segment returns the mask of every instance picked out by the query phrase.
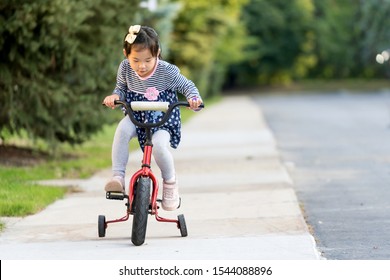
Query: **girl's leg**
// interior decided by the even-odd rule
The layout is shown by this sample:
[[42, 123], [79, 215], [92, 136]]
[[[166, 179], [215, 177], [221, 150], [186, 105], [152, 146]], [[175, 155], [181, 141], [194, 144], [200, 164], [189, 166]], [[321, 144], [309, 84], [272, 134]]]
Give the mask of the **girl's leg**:
[[119, 123], [116, 129], [113, 142], [112, 149], [112, 164], [113, 178], [106, 184], [105, 189], [106, 192], [110, 191], [115, 192], [113, 191], [123, 192], [125, 184], [124, 177], [125, 179], [125, 172], [128, 161], [129, 153], [129, 143], [131, 139], [136, 136], [136, 130], [134, 125], [131, 121], [128, 116], [125, 116]]
[[164, 130], [157, 130], [153, 135], [153, 155], [156, 162], [161, 171], [161, 173], [163, 180], [163, 198], [162, 205], [163, 209], [171, 211], [177, 209], [179, 205], [180, 201], [178, 191], [178, 187], [177, 180], [175, 176], [175, 170], [173, 157], [169, 149], [170, 133]]
[[163, 180], [169, 182], [175, 182], [175, 175], [174, 160], [172, 155], [169, 149], [170, 141], [170, 133], [165, 130], [159, 130], [154, 133], [152, 137], [153, 145], [153, 155], [158, 166], [159, 166]]

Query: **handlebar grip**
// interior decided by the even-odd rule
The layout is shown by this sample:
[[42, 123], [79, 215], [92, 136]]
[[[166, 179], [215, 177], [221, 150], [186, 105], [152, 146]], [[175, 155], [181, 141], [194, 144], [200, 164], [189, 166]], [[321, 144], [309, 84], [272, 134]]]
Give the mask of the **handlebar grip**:
[[149, 110], [166, 112], [168, 110], [169, 106], [169, 102], [159, 102], [141, 101], [134, 101], [130, 103], [132, 111], [145, 111]]

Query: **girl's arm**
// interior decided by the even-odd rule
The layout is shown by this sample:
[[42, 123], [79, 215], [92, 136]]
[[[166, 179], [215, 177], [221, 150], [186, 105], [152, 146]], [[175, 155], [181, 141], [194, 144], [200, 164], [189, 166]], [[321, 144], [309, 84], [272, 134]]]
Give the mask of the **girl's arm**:
[[103, 104], [113, 109], [116, 107], [114, 103], [115, 100], [124, 100], [125, 93], [127, 89], [126, 76], [126, 68], [124, 61], [122, 61], [122, 62], [118, 68], [117, 75], [117, 80], [115, 89], [114, 89], [112, 94], [105, 97], [103, 101]]
[[171, 64], [167, 67], [167, 72], [171, 79], [170, 80], [172, 81], [169, 87], [173, 88], [185, 96], [190, 105], [190, 108], [194, 110], [198, 109], [199, 105], [203, 103], [202, 99], [200, 95], [199, 91], [193, 82], [185, 77], [185, 76], [181, 74], [179, 68]]
[[120, 65], [118, 69], [116, 82], [116, 86], [114, 90], [113, 89], [113, 94], [115, 94], [119, 96], [119, 99], [123, 101], [125, 98], [125, 93], [127, 90], [126, 73], [128, 69], [127, 68], [131, 66], [126, 66], [126, 62], [128, 64], [127, 60], [123, 60]]

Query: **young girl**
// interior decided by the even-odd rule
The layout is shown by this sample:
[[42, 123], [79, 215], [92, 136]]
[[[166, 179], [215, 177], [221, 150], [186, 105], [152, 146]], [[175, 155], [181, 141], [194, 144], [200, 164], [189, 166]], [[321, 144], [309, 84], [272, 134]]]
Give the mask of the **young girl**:
[[[154, 29], [146, 26], [135, 25], [130, 27], [124, 39], [123, 52], [126, 58], [121, 63], [118, 70], [116, 86], [112, 95], [106, 96], [103, 102], [108, 107], [115, 108], [114, 101], [121, 100], [129, 103], [133, 101], [161, 101], [173, 103], [178, 101], [177, 92], [183, 94], [189, 102], [191, 109], [197, 110], [202, 101], [197, 88], [192, 82], [182, 75], [177, 67], [161, 59], [161, 51], [157, 34]], [[179, 205], [178, 187], [173, 158], [168, 146], [176, 148], [180, 141], [181, 134], [180, 130], [181, 125], [179, 108], [175, 108], [172, 115], [167, 123], [161, 127], [152, 130], [153, 152], [154, 159], [160, 169], [163, 180], [163, 193], [162, 206], [164, 210], [174, 211]], [[126, 115], [119, 123], [114, 136], [112, 151], [112, 164], [113, 178], [105, 185], [105, 192], [124, 192], [124, 185], [125, 171], [129, 154], [128, 146], [130, 139], [137, 136], [142, 150], [145, 143], [145, 133], [144, 129], [136, 127]], [[163, 112], [156, 112], [151, 113], [135, 112], [135, 117], [140, 121], [157, 122]]]

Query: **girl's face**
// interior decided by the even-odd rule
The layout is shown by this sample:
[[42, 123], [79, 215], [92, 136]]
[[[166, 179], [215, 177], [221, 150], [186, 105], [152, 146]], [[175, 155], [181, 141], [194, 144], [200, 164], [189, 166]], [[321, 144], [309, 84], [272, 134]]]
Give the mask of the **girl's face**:
[[[157, 57], [153, 57], [150, 50], [147, 48], [145, 49], [137, 50], [133, 49], [129, 55], [127, 57], [128, 60], [132, 69], [142, 78], [146, 77], [152, 73], [155, 67], [157, 61]], [[126, 57], [126, 53], [124, 52], [124, 53]]]

